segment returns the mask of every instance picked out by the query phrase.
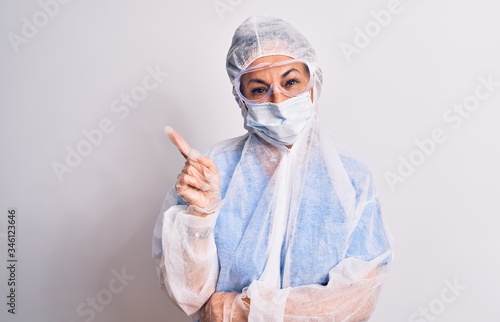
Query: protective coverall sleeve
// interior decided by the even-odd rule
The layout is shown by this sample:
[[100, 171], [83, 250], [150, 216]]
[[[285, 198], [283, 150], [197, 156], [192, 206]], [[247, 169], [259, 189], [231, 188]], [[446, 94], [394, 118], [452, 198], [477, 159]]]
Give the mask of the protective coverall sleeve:
[[363, 277], [345, 275], [345, 270], [350, 270], [349, 266], [358, 266], [358, 272], [364, 271], [371, 266], [355, 259], [351, 258], [343, 261], [330, 272], [330, 279], [327, 285], [306, 285], [281, 289], [271, 288], [259, 281], [253, 282], [244, 293], [250, 300], [249, 321], [367, 321], [374, 309], [382, 281], [384, 268], [374, 268]]
[[214, 293], [218, 274], [218, 262], [213, 230], [218, 216], [218, 212], [202, 217], [190, 215], [187, 211], [187, 205], [176, 205], [167, 209], [158, 219], [156, 230], [162, 236], [156, 236], [155, 241], [161, 248], [156, 255], [161, 257], [156, 261], [162, 289], [166, 291], [172, 301], [188, 315], [196, 313], [210, 297]]

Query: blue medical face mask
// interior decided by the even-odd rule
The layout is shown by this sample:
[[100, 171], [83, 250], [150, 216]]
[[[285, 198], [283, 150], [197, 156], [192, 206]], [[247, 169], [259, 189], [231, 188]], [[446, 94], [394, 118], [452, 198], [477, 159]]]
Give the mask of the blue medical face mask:
[[300, 95], [288, 99], [279, 103], [274, 103], [268, 102], [256, 104], [251, 104], [247, 103], [248, 111], [246, 117], [246, 125], [251, 128], [255, 129], [257, 133], [263, 135], [265, 139], [269, 139], [272, 142], [284, 145], [292, 145], [297, 139], [302, 131], [304, 130], [314, 113], [314, 106], [311, 100], [309, 91]]

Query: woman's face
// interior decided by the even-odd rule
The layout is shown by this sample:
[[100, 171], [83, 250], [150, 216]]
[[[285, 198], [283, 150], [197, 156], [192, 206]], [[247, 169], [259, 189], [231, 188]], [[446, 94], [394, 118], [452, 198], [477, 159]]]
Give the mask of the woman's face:
[[[285, 90], [293, 91], [296, 88], [307, 85], [310, 78], [310, 74], [306, 65], [301, 62], [293, 62], [289, 64], [260, 69], [248, 73], [242, 74], [240, 82], [240, 90], [242, 95], [251, 100], [256, 100], [266, 95], [269, 90], [271, 85], [274, 84], [272, 92], [265, 102], [278, 103], [282, 102], [290, 98], [290, 95], [287, 95], [280, 90], [278, 84]], [[267, 56], [256, 59], [248, 68], [264, 63], [273, 64], [293, 59], [283, 55], [274, 55], [272, 56]]]

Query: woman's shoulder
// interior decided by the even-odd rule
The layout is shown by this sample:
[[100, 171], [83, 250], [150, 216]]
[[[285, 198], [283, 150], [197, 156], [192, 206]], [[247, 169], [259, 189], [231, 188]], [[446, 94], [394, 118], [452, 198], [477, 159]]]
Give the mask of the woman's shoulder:
[[216, 160], [222, 158], [232, 157], [235, 155], [241, 155], [244, 145], [248, 137], [248, 134], [244, 134], [244, 135], [236, 137], [223, 140], [218, 142], [212, 146], [208, 153], [208, 156]]
[[322, 127], [320, 132], [324, 141], [333, 146], [334, 146], [335, 153], [339, 158], [345, 171], [349, 178], [354, 188], [358, 191], [364, 187], [367, 182], [367, 180], [371, 181], [372, 174], [369, 168], [365, 163], [355, 156], [353, 152], [347, 147], [328, 129]]
[[241, 157], [242, 152], [246, 141], [249, 135], [247, 134], [241, 136], [223, 140], [213, 145], [208, 154], [209, 157], [213, 158], [220, 172], [222, 169], [228, 170], [236, 165]]
[[354, 188], [358, 191], [366, 186], [367, 183], [371, 184], [372, 173], [366, 164], [360, 160], [352, 156], [347, 155], [343, 154], [339, 154], [340, 159], [343, 165], [346, 172], [349, 177]]

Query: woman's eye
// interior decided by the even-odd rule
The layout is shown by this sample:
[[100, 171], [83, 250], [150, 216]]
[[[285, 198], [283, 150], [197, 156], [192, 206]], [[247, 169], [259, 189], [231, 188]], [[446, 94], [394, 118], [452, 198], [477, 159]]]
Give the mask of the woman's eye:
[[295, 78], [287, 80], [285, 85], [288, 87], [290, 87], [298, 84], [301, 82], [298, 79]]
[[255, 88], [251, 90], [251, 94], [254, 95], [261, 95], [266, 93], [267, 91], [267, 89], [262, 87], [258, 87], [260, 88]]

